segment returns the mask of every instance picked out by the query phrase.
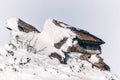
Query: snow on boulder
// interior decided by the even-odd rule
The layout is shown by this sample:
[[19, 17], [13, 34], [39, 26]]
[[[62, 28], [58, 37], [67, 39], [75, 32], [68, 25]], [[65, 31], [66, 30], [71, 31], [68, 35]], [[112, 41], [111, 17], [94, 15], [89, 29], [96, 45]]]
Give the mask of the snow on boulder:
[[26, 32], [26, 33], [34, 31], [35, 32], [39, 33], [39, 31], [33, 26], [25, 22], [18, 18], [14, 18], [16, 17], [8, 19], [6, 25], [9, 30], [18, 31]]
[[15, 31], [19, 31], [18, 26], [18, 21], [19, 19], [15, 17], [13, 18], [7, 19], [6, 25], [7, 27], [7, 29]]
[[10, 43], [5, 46], [5, 48], [0, 49], [0, 74], [1, 80], [17, 80], [15, 79], [22, 80], [28, 80], [26, 79], [33, 80], [83, 80], [119, 80], [119, 78], [114, 75], [110, 72], [110, 67], [104, 62], [102, 57], [100, 57], [100, 53], [102, 53], [100, 45], [104, 43], [104, 41], [91, 34], [90, 33], [83, 30], [78, 29], [65, 23], [58, 21], [54, 19], [49, 19], [45, 22], [43, 30], [41, 33], [34, 27], [17, 18], [12, 18], [7, 20], [7, 27], [11, 32], [11, 36]]
[[51, 38], [51, 42], [56, 43], [63, 39], [64, 38], [70, 38], [68, 37], [74, 38], [75, 36], [75, 34], [70, 30], [66, 28], [64, 28], [68, 26], [63, 27], [57, 26], [56, 23], [53, 22], [57, 21], [53, 19], [49, 19], [47, 20], [46, 21], [44, 25], [43, 32], [45, 32], [48, 36], [49, 37]]

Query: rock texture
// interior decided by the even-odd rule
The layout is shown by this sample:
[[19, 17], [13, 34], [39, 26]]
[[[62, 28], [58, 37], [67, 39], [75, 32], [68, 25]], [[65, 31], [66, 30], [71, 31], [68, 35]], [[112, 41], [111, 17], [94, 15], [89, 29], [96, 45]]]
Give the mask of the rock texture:
[[31, 32], [35, 32], [40, 33], [40, 31], [35, 28], [35, 27], [27, 23], [20, 19], [16, 18], [12, 18], [8, 20], [7, 23], [7, 29], [11, 30], [18, 29], [20, 31], [28, 33]]
[[[101, 47], [100, 45], [105, 43], [103, 40], [95, 36], [84, 30], [78, 29], [74, 27], [64, 27], [63, 25], [69, 26], [69, 25], [59, 21], [55, 20], [53, 20], [53, 22], [56, 26], [67, 29], [71, 30], [76, 35], [75, 38], [72, 39], [72, 43], [75, 43], [73, 42], [77, 41], [77, 43], [72, 45], [73, 46], [69, 46], [67, 49], [67, 51], [68, 53], [73, 52], [77, 52], [83, 55], [80, 56], [80, 59], [85, 60], [92, 64], [94, 66], [102, 70], [109, 70], [110, 72], [110, 67], [104, 63], [102, 58], [100, 57], [101, 51]], [[60, 49], [65, 42], [66, 42], [67, 38], [64, 38], [64, 39], [57, 43], [55, 43], [55, 47], [59, 49]], [[99, 60], [99, 61], [94, 63], [88, 60], [90, 59], [92, 55], [96, 55], [96, 56]]]
[[18, 21], [18, 29], [23, 32], [27, 32], [26, 33], [34, 31], [38, 33], [40, 33], [40, 31], [38, 30], [33, 26], [25, 22], [20, 19]]

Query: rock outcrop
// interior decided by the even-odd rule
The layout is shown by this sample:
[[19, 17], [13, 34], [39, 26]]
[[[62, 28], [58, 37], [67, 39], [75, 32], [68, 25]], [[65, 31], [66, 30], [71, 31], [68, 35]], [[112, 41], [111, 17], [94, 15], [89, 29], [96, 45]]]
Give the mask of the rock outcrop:
[[[7, 20], [7, 27], [10, 31], [10, 42], [2, 49], [0, 49], [0, 73], [5, 72], [4, 74], [7, 74], [5, 77], [11, 76], [18, 77], [15, 79], [11, 79], [12, 80], [16, 80], [16, 79], [20, 80], [25, 80], [29, 79], [30, 80], [58, 80], [56, 79], [63, 80], [119, 80], [116, 76], [112, 75], [110, 71], [110, 67], [105, 63], [103, 58], [101, 56], [102, 52], [101, 49], [101, 45], [105, 43], [103, 40], [88, 32], [84, 30], [78, 29], [74, 27], [54, 19], [49, 19], [45, 22], [43, 30], [41, 32], [34, 27], [18, 18], [12, 18]], [[23, 75], [27, 75], [24, 78]], [[0, 76], [4, 80], [3, 76]], [[7, 73], [10, 73], [9, 76]]]
[[[57, 43], [53, 42], [54, 43], [54, 47], [58, 49], [59, 50], [61, 50], [61, 54], [63, 54], [64, 55], [64, 59], [61, 58], [63, 57], [63, 56], [56, 52], [53, 53], [53, 52], [49, 55], [52, 59], [52, 57], [55, 58], [55, 57], [62, 63], [66, 63], [66, 59], [65, 58], [68, 58], [65, 56], [65, 52], [66, 53], [68, 54], [72, 52], [77, 52], [79, 54], [83, 54], [80, 57], [80, 59], [85, 60], [92, 64], [94, 66], [102, 70], [110, 70], [109, 66], [106, 65], [103, 61], [103, 60], [100, 56], [101, 52], [101, 48], [100, 45], [106, 43], [103, 40], [95, 36], [84, 30], [78, 29], [74, 27], [64, 23], [56, 20], [55, 19], [51, 20], [47, 20], [52, 24], [45, 24], [49, 26], [47, 27], [54, 27], [53, 30], [56, 26], [56, 30], [58, 27], [58, 29], [62, 29], [63, 30], [62, 35], [63, 38], [59, 40], [57, 40]], [[26, 33], [24, 36], [31, 32], [35, 32], [40, 33], [36, 28], [25, 22], [20, 19], [14, 18], [11, 19], [6, 23], [10, 26], [6, 27], [10, 30], [15, 30], [15, 29], [21, 32]], [[35, 54], [37, 52], [34, 48], [34, 46], [29, 43], [26, 42], [30, 42], [30, 40], [26, 40], [24, 43], [25, 46], [26, 44], [27, 51], [33, 51], [33, 49]], [[18, 33], [15, 37], [17, 41], [17, 43], [23, 44], [20, 39], [20, 35]], [[94, 62], [90, 61], [90, 60], [92, 56], [99, 58], [97, 59], [99, 60]], [[61, 48], [65, 45], [63, 44], [71, 44], [66, 46], [66, 50], [62, 50]], [[16, 26], [12, 26], [8, 24], [12, 23], [15, 22], [13, 23], [17, 25]], [[57, 33], [52, 33], [58, 35], [55, 37], [59, 37], [59, 34]], [[67, 34], [70, 36], [65, 36], [63, 35]], [[25, 36], [24, 38], [26, 38]], [[55, 39], [54, 37], [53, 39]], [[15, 45], [14, 43], [13, 45]], [[107, 66], [107, 68], [105, 67]]]
[[[62, 28], [71, 30], [74, 34], [75, 33], [76, 36], [72, 39], [72, 43], [77, 42], [77, 43], [71, 45], [73, 46], [68, 46], [67, 51], [68, 53], [73, 52], [77, 52], [83, 55], [80, 56], [80, 59], [85, 60], [92, 64], [94, 66], [102, 70], [110, 70], [110, 67], [104, 63], [102, 58], [100, 56], [101, 52], [101, 48], [100, 45], [105, 43], [103, 40], [95, 36], [84, 30], [78, 29], [74, 27], [70, 26], [69, 25], [59, 21], [55, 20], [53, 20], [53, 23], [57, 26]], [[64, 38], [64, 39], [57, 43], [55, 43], [55, 47], [59, 49], [63, 46], [62, 45], [66, 42], [67, 38]], [[89, 60], [94, 54], [96, 58], [97, 57], [99, 60], [95, 62], [92, 62]], [[69, 26], [70, 27], [65, 27], [65, 26]]]
[[[12, 19], [8, 19], [7, 24], [7, 29], [12, 30], [17, 30], [28, 33], [33, 31], [34, 32], [40, 33], [40, 31], [38, 30], [33, 26], [25, 22], [20, 19], [16, 18], [10, 18]], [[8, 27], [8, 25], [9, 25], [9, 26]]]

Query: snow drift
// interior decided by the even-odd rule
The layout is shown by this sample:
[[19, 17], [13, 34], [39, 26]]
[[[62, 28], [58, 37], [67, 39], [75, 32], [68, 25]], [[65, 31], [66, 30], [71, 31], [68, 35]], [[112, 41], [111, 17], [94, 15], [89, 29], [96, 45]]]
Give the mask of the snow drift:
[[44, 27], [42, 32], [41, 32], [34, 27], [32, 25], [28, 24], [20, 19], [16, 18], [12, 18], [7, 20], [7, 29], [9, 29], [11, 34], [10, 38], [10, 42], [4, 47], [0, 49], [0, 74], [1, 80], [28, 80], [26, 79], [33, 80], [119, 80], [119, 78], [111, 73], [110, 71], [110, 67], [105, 63], [103, 58], [99, 55], [102, 53], [100, 45], [105, 43], [104, 41], [86, 31], [79, 29], [77, 29], [74, 27], [59, 21], [53, 19], [49, 19], [45, 21]]

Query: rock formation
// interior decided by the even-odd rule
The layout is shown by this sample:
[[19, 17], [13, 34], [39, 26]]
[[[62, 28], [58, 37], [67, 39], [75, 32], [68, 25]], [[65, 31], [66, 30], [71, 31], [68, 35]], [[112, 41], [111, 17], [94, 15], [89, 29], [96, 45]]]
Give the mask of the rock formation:
[[[101, 52], [101, 48], [100, 45], [106, 43], [101, 39], [100, 39], [95, 36], [84, 30], [78, 29], [74, 27], [65, 27], [61, 25], [64, 25], [69, 26], [69, 25], [59, 21], [55, 20], [53, 20], [53, 23], [57, 26], [63, 28], [69, 29], [70, 30], [77, 35], [72, 40], [73, 45], [72, 46], [68, 46], [67, 51], [67, 53], [73, 52], [77, 52], [83, 55], [80, 56], [80, 59], [85, 60], [92, 64], [94, 66], [102, 70], [110, 70], [110, 67], [104, 63], [102, 58], [100, 56]], [[59, 49], [60, 49], [65, 42], [66, 42], [67, 38], [64, 38], [64, 39], [57, 43], [55, 43], [55, 47]], [[98, 61], [94, 63], [95, 62], [91, 62], [89, 59], [94, 55], [99, 59]], [[77, 43], [74, 44], [75, 40]]]
[[[18, 28], [19, 31], [26, 32], [26, 33], [34, 31], [35, 32], [40, 33], [40, 31], [38, 30], [33, 26], [25, 22], [20, 19], [16, 18], [12, 18], [7, 21], [7, 25], [10, 25], [6, 27], [8, 28], [7, 29], [11, 30], [14, 29]], [[15, 25], [12, 25], [13, 24]]]
[[[101, 49], [101, 45], [105, 43], [103, 40], [95, 36], [84, 30], [78, 29], [74, 27], [54, 19], [49, 19], [45, 22], [43, 30], [41, 32], [34, 27], [18, 18], [12, 18], [7, 20], [7, 25], [6, 23], [7, 29], [11, 30], [10, 31], [10, 39], [9, 44], [8, 44], [2, 49], [0, 49], [0, 74], [1, 80], [10, 80], [5, 78], [7, 77], [11, 78], [11, 80], [17, 80], [15, 79], [22, 80], [58, 80], [56, 79], [63, 80], [120, 80], [115, 75], [111, 74], [110, 69], [110, 67], [105, 63], [103, 58], [101, 56], [102, 52]], [[1, 77], [1, 74], [5, 74], [3, 75]]]

